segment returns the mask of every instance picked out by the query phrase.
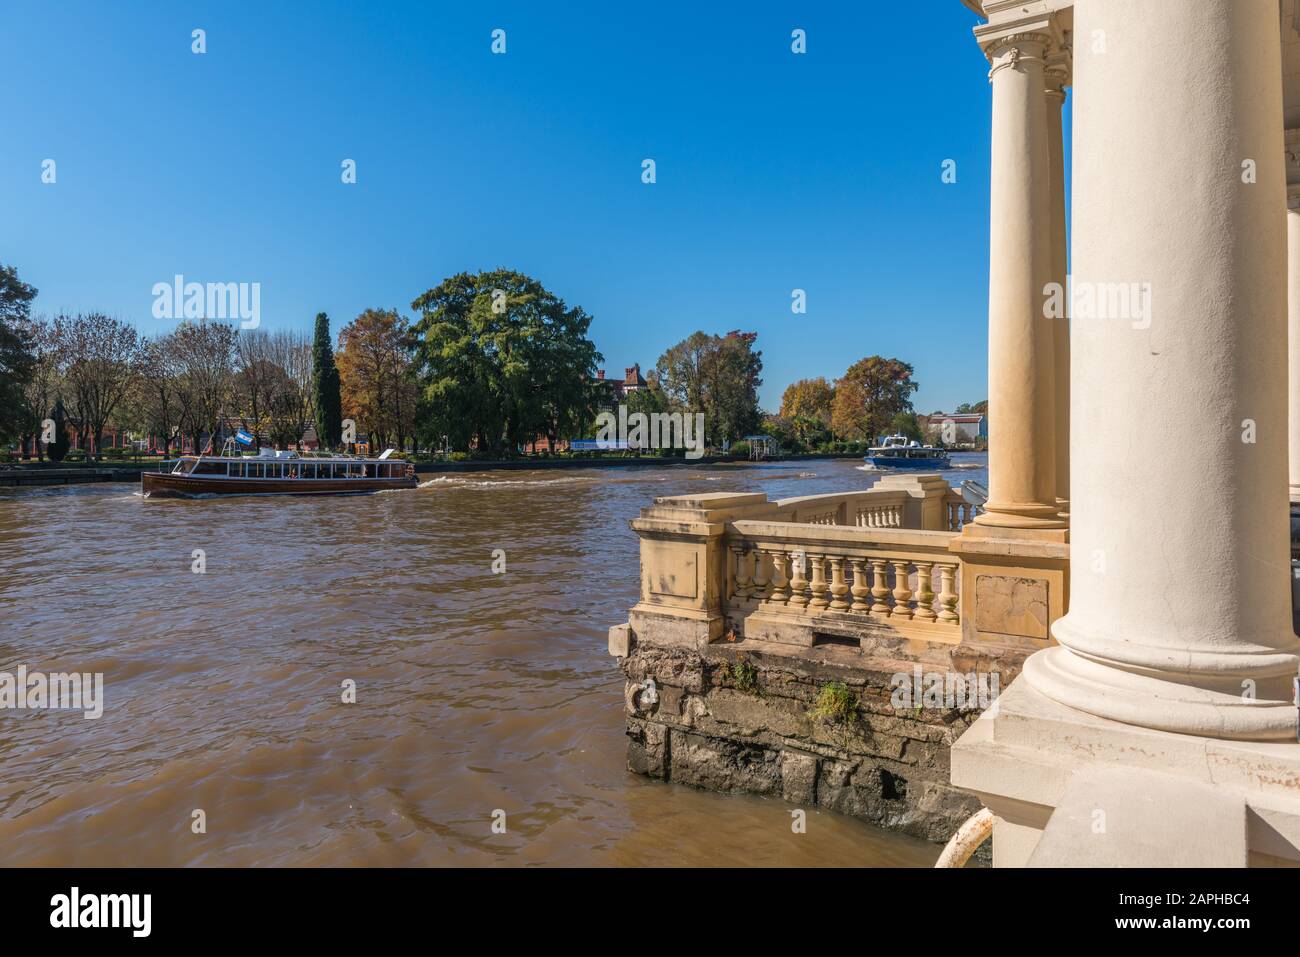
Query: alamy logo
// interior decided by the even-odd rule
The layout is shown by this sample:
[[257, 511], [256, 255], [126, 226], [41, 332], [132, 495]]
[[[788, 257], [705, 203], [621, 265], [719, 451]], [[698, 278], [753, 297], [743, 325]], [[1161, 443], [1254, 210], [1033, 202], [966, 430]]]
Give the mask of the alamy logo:
[[891, 679], [892, 694], [891, 703], [895, 710], [910, 711], [918, 708], [937, 709], [988, 709], [1000, 692], [1000, 676], [996, 673], [923, 672], [918, 664], [911, 673], [895, 673]]
[[1044, 316], [1050, 319], [1105, 320], [1128, 320], [1136, 331], [1150, 328], [1152, 317], [1152, 284], [1148, 282], [1102, 282], [1076, 281], [1073, 276], [1067, 276], [1065, 285], [1051, 281], [1044, 286]]
[[157, 319], [203, 319], [240, 320], [240, 328], [246, 330], [256, 329], [260, 324], [260, 283], [235, 282], [211, 283], [186, 282], [183, 275], [176, 274], [172, 283], [158, 282], [152, 288], [153, 301], [152, 314]]
[[54, 673], [28, 672], [26, 666], [18, 666], [16, 673], [0, 672], [0, 710], [82, 710], [84, 719], [99, 719], [103, 712], [103, 673]]
[[617, 417], [610, 411], [601, 412], [597, 417], [597, 448], [604, 450], [615, 449], [679, 448], [686, 450], [686, 459], [699, 459], [704, 453], [704, 413], [629, 413], [625, 405], [619, 404]]
[[50, 926], [56, 928], [129, 928], [136, 938], [149, 937], [151, 930], [151, 894], [82, 894], [75, 885], [69, 894], [56, 894], [51, 899]]

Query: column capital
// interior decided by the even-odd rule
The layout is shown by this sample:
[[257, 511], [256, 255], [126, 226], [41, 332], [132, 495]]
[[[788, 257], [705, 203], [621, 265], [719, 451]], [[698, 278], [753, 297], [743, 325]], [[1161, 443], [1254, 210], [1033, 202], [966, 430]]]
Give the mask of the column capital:
[[1054, 14], [1038, 15], [1013, 19], [1002, 19], [974, 28], [974, 35], [991, 66], [990, 79], [1002, 68], [1027, 61], [1041, 61], [1046, 65], [1049, 54], [1065, 48], [1065, 31]]
[[1058, 105], [1063, 103], [1066, 96], [1065, 89], [1072, 85], [1072, 55], [1068, 34], [1065, 41], [1049, 49], [1045, 61], [1045, 83], [1047, 96], [1057, 101]]

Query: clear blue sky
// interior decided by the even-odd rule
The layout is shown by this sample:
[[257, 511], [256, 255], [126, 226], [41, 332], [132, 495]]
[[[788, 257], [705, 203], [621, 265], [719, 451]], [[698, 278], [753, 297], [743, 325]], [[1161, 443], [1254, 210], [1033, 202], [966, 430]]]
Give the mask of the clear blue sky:
[[[260, 282], [263, 327], [305, 326], [323, 309], [338, 328], [366, 307], [402, 308], [449, 274], [502, 266], [524, 271], [593, 315], [592, 335], [612, 375], [636, 361], [650, 368], [665, 348], [693, 331], [757, 330], [765, 364], [764, 407], [775, 410], [785, 385], [803, 376], [839, 376], [852, 360], [878, 352], [913, 362], [921, 386], [915, 405], [922, 412], [986, 398], [989, 109], [987, 66], [970, 33], [977, 19], [956, 0], [917, 0], [901, 5], [822, 3], [58, 3], [9, 2], [0, 55], [8, 134], [0, 144], [0, 259], [39, 289], [36, 312], [103, 310], [132, 320], [148, 333], [170, 324], [151, 317], [152, 285], [180, 273], [193, 282]], [[808, 314], [790, 313], [793, 288], [807, 290]], [[490, 53], [492, 29], [507, 30], [507, 54]], [[340, 162], [356, 160], [358, 184], [340, 183]], [[807, 30], [807, 54], [791, 53], [790, 33]], [[657, 161], [657, 184], [640, 182], [644, 158]], [[207, 30], [207, 53], [190, 52], [194, 28]], [[57, 184], [41, 184], [41, 163], [57, 161]], [[957, 184], [941, 183], [943, 160], [957, 161]]]

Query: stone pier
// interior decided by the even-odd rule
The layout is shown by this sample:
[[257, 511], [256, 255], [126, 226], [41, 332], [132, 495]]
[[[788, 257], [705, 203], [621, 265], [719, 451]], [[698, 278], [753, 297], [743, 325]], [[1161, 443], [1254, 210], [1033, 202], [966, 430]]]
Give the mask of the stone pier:
[[[1051, 611], [1046, 603], [1019, 602], [1000, 576], [966, 586], [962, 555], [951, 548], [975, 515], [974, 507], [937, 475], [892, 475], [866, 490], [770, 501], [762, 494], [713, 494], [659, 498], [631, 523], [641, 540], [641, 599], [610, 636], [610, 652], [622, 660], [631, 770], [653, 777], [717, 791], [754, 793], [785, 800], [795, 806], [828, 808], [935, 842], [944, 842], [980, 803], [950, 784], [952, 744], [1017, 674], [1026, 655], [1045, 646]], [[967, 590], [984, 589], [990, 597], [985, 623], [1000, 640], [966, 639]]]

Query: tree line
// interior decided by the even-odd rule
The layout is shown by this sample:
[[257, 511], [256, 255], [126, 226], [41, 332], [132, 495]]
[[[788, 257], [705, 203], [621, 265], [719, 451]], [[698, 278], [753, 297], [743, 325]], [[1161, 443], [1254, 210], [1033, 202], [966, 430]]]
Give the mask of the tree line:
[[[597, 413], [612, 407], [614, 384], [595, 375], [603, 358], [588, 336], [592, 315], [570, 305], [528, 275], [502, 269], [451, 276], [412, 301], [413, 322], [394, 308], [364, 310], [332, 337], [328, 314], [319, 313], [311, 336], [294, 330], [241, 329], [221, 321], [188, 318], [162, 334], [144, 337], [129, 322], [100, 313], [32, 317], [31, 304], [37, 293], [8, 266], [0, 266], [0, 440], [30, 442], [53, 419], [56, 433], [47, 450], [57, 456], [70, 427], [99, 450], [98, 437], [118, 429], [156, 437], [160, 451], [168, 455], [186, 439], [195, 450], [234, 422], [253, 436], [255, 445], [298, 446], [311, 426], [322, 448], [341, 448], [365, 434], [372, 449], [389, 446], [412, 451], [437, 448], [485, 456], [512, 455], [527, 442], [591, 437]], [[875, 356], [857, 361], [833, 385], [823, 378], [801, 380], [786, 388], [779, 414], [766, 416], [758, 402], [764, 363], [755, 332], [735, 330], [719, 336], [698, 331], [667, 349], [646, 375], [646, 387], [626, 394], [629, 412], [704, 412], [707, 444], [716, 449], [762, 430], [793, 450], [819, 447], [829, 440], [874, 438], [909, 413], [916, 386], [909, 363]]]
[[12, 266], [0, 268], [0, 441], [36, 442], [37, 453], [59, 460], [67, 450], [69, 430], [82, 437], [93, 459], [108, 431], [125, 430], [153, 437], [165, 456], [185, 442], [202, 451], [202, 440], [223, 434], [233, 422], [251, 434], [254, 445], [299, 446], [313, 424], [322, 448], [342, 446], [344, 412], [374, 445], [392, 441], [403, 447], [413, 433], [417, 386], [409, 353], [411, 327], [395, 310], [367, 310], [342, 329], [339, 354], [333, 352], [327, 314], [318, 314], [314, 338], [293, 330], [238, 329], [232, 323], [203, 319], [182, 320], [174, 329], [154, 336], [142, 336], [131, 323], [99, 312], [33, 318], [30, 307], [37, 290], [20, 280]]
[[918, 388], [912, 365], [899, 359], [875, 355], [853, 362], [841, 377], [831, 382], [824, 377], [797, 380], [785, 389], [779, 414], [768, 419], [766, 430], [780, 439], [785, 447], [796, 449], [820, 449], [836, 443], [870, 443], [887, 434], [899, 433], [918, 440], [924, 439], [911, 399]]

